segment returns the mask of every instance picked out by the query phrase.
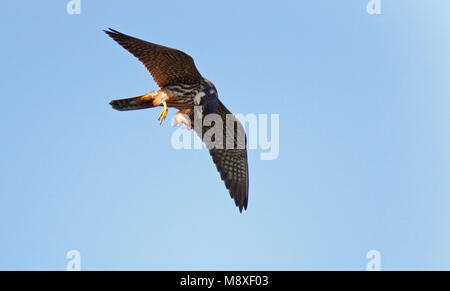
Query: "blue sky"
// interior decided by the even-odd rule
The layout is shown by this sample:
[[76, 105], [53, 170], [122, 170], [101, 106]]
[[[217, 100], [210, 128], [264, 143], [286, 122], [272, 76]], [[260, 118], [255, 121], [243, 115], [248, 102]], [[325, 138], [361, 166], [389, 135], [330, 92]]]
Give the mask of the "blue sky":
[[[152, 1], [82, 1], [81, 15], [66, 14], [66, 1], [6, 1], [1, 7], [0, 79], [2, 92], [0, 162], [0, 269], [64, 270], [68, 261], [65, 256], [70, 249], [80, 251], [82, 270], [223, 270], [364, 270], [368, 261], [365, 254], [370, 250], [379, 250], [383, 270], [450, 269], [450, 81], [449, 1], [382, 0], [381, 15], [367, 15], [366, 0], [340, 1]], [[177, 48], [193, 56], [200, 72], [214, 83], [223, 102], [235, 113], [280, 114], [280, 152], [277, 160], [260, 161], [260, 150], [249, 151], [250, 194], [248, 211], [239, 215], [206, 150], [174, 150], [171, 145], [173, 108], [163, 126], [156, 121], [160, 109], [125, 112], [113, 111], [107, 103], [112, 99], [135, 96], [155, 89], [156, 85], [141, 64], [102, 32], [107, 27], [150, 41]]]

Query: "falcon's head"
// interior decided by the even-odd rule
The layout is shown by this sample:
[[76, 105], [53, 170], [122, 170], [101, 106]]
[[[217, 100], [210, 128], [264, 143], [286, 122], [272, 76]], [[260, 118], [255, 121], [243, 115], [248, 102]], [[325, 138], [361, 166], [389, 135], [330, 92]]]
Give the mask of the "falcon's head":
[[203, 89], [198, 93], [197, 94], [194, 99], [194, 102], [196, 106], [201, 106], [203, 116], [207, 115], [211, 113], [215, 113], [219, 105], [218, 93], [213, 83], [205, 78], [204, 79], [204, 83], [205, 85]]

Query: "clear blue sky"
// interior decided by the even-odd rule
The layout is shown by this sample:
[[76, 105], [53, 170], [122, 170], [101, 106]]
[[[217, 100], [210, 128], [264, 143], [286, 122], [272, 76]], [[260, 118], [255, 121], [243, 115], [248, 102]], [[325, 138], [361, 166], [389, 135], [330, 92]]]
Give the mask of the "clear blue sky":
[[[81, 15], [67, 15], [67, 1], [5, 1], [1, 6], [0, 86], [2, 95], [0, 121], [0, 269], [66, 269], [66, 253], [73, 249], [81, 251], [81, 269], [196, 270], [206, 269], [345, 270], [364, 270], [367, 263], [366, 253], [373, 248], [382, 254], [382, 269], [450, 269], [450, 33], [450, 1], [382, 0], [382, 15], [368, 15], [365, 0], [343, 1], [163, 1], [82, 1]], [[146, 40], [180, 49], [193, 56], [200, 72], [214, 83], [223, 102], [235, 113], [275, 113], [280, 115], [280, 156], [274, 161], [261, 161], [259, 150], [249, 151], [250, 194], [248, 211], [239, 215], [206, 151], [174, 150], [169, 142], [174, 129], [169, 125], [175, 111], [170, 109], [168, 119], [161, 127], [157, 121], [159, 109], [117, 113], [107, 104], [111, 99], [135, 96], [155, 89], [156, 85], [141, 64], [102, 32], [107, 26]]]

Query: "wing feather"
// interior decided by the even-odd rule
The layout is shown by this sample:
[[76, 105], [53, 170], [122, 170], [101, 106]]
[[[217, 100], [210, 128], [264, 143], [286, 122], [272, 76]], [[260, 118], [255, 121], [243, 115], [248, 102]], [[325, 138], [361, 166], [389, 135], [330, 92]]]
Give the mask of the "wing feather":
[[149, 42], [126, 35], [110, 28], [111, 29], [105, 31], [108, 35], [142, 62], [150, 73], [159, 87], [181, 83], [186, 84], [192, 84], [200, 82], [202, 78], [196, 67], [193, 58], [181, 51]]
[[[248, 201], [249, 182], [247, 153], [246, 146], [246, 138], [244, 128], [237, 118], [219, 101], [219, 105], [216, 112], [222, 119], [224, 127], [223, 132], [224, 139], [222, 148], [215, 147], [209, 150], [209, 152], [224, 183], [240, 212], [244, 209], [247, 209]], [[203, 126], [201, 133], [196, 131], [199, 136], [203, 137], [208, 130], [214, 126], [214, 123], [210, 126]], [[233, 148], [226, 148], [226, 139], [232, 139], [234, 143]], [[244, 138], [244, 145], [238, 137], [240, 133]], [[232, 130], [227, 130], [227, 126], [229, 126], [233, 123], [234, 127]], [[231, 119], [232, 123], [225, 122], [228, 115]]]

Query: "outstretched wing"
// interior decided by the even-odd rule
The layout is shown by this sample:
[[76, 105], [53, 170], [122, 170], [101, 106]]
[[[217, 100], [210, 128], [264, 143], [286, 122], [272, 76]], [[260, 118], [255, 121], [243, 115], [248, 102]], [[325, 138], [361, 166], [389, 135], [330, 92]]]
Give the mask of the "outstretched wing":
[[187, 84], [199, 83], [202, 78], [195, 65], [192, 57], [181, 51], [155, 44], [135, 38], [119, 32], [110, 28], [106, 33], [123, 47], [140, 60], [151, 74], [157, 84], [161, 88], [168, 85], [172, 85], [180, 83]]
[[233, 198], [241, 213], [243, 208], [247, 210], [248, 200], [248, 187], [249, 183], [248, 176], [248, 169], [247, 154], [246, 150], [234, 149], [236, 150], [226, 149], [212, 149], [210, 153], [223, 181], [224, 181], [226, 186], [229, 191], [231, 198]]
[[[221, 177], [235, 202], [241, 213], [243, 208], [247, 210], [249, 184], [248, 165], [246, 145], [246, 138], [244, 128], [237, 118], [219, 101], [219, 105], [216, 113], [221, 117], [223, 124], [223, 144], [222, 148], [214, 147], [209, 150], [211, 156]], [[206, 132], [215, 125], [214, 123], [209, 126], [203, 125], [201, 133], [196, 130], [196, 132], [199, 136], [204, 137]], [[192, 115], [190, 120], [194, 120]], [[228, 147], [232, 143], [232, 148]], [[227, 146], [227, 139], [229, 142]], [[227, 115], [229, 120], [227, 121]]]

